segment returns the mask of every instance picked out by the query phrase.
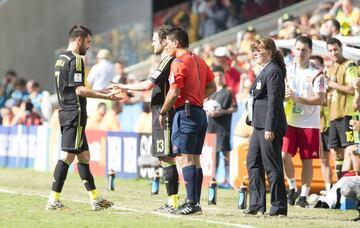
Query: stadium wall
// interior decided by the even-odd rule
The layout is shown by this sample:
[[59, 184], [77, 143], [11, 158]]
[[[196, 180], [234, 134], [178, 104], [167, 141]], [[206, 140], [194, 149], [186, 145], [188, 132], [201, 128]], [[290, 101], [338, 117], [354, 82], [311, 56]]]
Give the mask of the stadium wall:
[[[34, 79], [40, 81], [43, 88], [53, 92], [53, 77], [54, 51], [67, 45], [67, 32], [72, 25], [79, 23], [87, 25], [97, 34], [133, 21], [136, 19], [148, 21], [151, 27], [151, 16], [152, 14], [151, 1], [143, 0], [132, 1], [128, 0], [117, 1], [113, 0], [102, 1], [90, 0], [33, 0], [29, 1], [23, 0], [2, 0], [0, 3], [0, 28], [1, 32], [0, 47], [0, 75], [2, 76], [9, 69], [13, 69], [17, 71], [20, 77], [28, 79]], [[150, 40], [151, 34], [147, 34]]]
[[[139, 156], [150, 155], [152, 143], [151, 135], [147, 134], [140, 134], [132, 132], [112, 132], [93, 130], [87, 130], [86, 134], [88, 141], [91, 158], [90, 164], [92, 171], [95, 176], [107, 176], [107, 171], [111, 169], [115, 171], [117, 177], [124, 178], [152, 177], [155, 168], [147, 168], [139, 167], [138, 162]], [[7, 127], [0, 126], [0, 167], [19, 168], [26, 168], [41, 171], [48, 171], [53, 170], [56, 163], [60, 156], [60, 133], [59, 129], [51, 130], [47, 126], [29, 127], [18, 125], [19, 126]], [[210, 179], [215, 173], [215, 135], [209, 133], [205, 140], [201, 161], [204, 172], [204, 184], [207, 184]], [[70, 169], [71, 172], [77, 172], [76, 166], [72, 165]]]

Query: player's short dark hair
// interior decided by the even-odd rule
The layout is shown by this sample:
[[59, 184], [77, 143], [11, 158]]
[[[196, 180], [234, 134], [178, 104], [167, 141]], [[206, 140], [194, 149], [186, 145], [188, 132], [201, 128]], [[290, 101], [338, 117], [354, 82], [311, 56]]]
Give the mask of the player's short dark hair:
[[342, 43], [336, 38], [333, 37], [329, 38], [326, 42], [326, 46], [331, 45], [337, 44], [341, 49], [342, 45]]
[[67, 37], [71, 40], [78, 38], [76, 37], [81, 37], [85, 39], [88, 35], [92, 36], [92, 34], [91, 30], [82, 25], [77, 24], [72, 27], [69, 32], [69, 37]]
[[157, 33], [158, 34], [160, 39], [162, 40], [166, 39], [166, 37], [168, 33], [171, 29], [172, 27], [168, 25], [161, 25], [159, 26], [154, 29], [154, 33]]
[[187, 33], [184, 29], [180, 28], [172, 28], [167, 35], [167, 39], [168, 38], [173, 41], [175, 40], [178, 41], [179, 45], [183, 48], [188, 48], [189, 46], [189, 38]]
[[310, 38], [306, 36], [298, 36], [296, 39], [295, 44], [298, 42], [305, 44], [307, 44], [310, 49], [312, 49], [313, 43], [311, 39], [312, 38]]

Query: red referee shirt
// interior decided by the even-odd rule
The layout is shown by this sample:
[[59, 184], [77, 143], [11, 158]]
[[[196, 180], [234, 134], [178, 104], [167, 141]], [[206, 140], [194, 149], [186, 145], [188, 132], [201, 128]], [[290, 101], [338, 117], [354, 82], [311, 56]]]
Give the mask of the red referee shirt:
[[180, 93], [174, 105], [175, 109], [184, 105], [187, 99], [191, 105], [202, 107], [205, 96], [205, 90], [206, 84], [214, 80], [214, 76], [211, 70], [204, 61], [204, 60], [199, 57], [191, 52], [188, 52], [178, 57], [172, 62], [169, 80], [171, 88], [176, 88], [180, 89]]

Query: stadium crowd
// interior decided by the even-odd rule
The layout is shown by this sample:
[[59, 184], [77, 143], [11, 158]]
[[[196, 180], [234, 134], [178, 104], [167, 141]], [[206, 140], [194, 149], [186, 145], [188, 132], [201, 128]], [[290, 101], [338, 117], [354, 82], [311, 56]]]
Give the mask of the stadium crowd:
[[[314, 109], [321, 118], [321, 124], [315, 127], [323, 134], [329, 129], [333, 122], [340, 118], [349, 117], [344, 125], [350, 130], [355, 130], [351, 134], [352, 140], [346, 140], [337, 146], [320, 140], [319, 154], [308, 159], [321, 159], [322, 172], [327, 191], [331, 191], [332, 186], [339, 186], [332, 182], [332, 171], [330, 167], [330, 159], [335, 159], [337, 179], [340, 180], [345, 175], [359, 175], [360, 165], [360, 155], [358, 145], [358, 134], [360, 130], [358, 118], [360, 107], [360, 83], [358, 69], [358, 59], [349, 60], [343, 57], [344, 47], [360, 48], [359, 42], [345, 42], [345, 38], [360, 35], [360, 9], [350, 0], [340, 0], [333, 3], [322, 0], [313, 12], [296, 17], [290, 14], [284, 14], [278, 21], [278, 29], [268, 34], [275, 40], [290, 40], [302, 36], [309, 37], [313, 42], [318, 41], [326, 42], [327, 51], [310, 56], [310, 60], [323, 75], [323, 90], [318, 90], [319, 93], [324, 93], [327, 100], [323, 105], [316, 104], [320, 109]], [[256, 26], [248, 26], [245, 31], [240, 31], [237, 42], [223, 47], [213, 47], [208, 43], [196, 48], [192, 51], [202, 57], [218, 76], [217, 83], [219, 87], [224, 88], [230, 91], [227, 103], [209, 103], [204, 105], [210, 119], [216, 120], [222, 116], [227, 116], [219, 122], [227, 124], [233, 112], [239, 110], [243, 116], [247, 115], [245, 104], [249, 96], [249, 90], [260, 70], [253, 62], [251, 44], [262, 36], [257, 33]], [[9, 70], [4, 76], [0, 88], [0, 118], [2, 126], [25, 125], [41, 125], [48, 122], [56, 121], [58, 108], [56, 104], [56, 99], [52, 99], [49, 92], [42, 90], [39, 82], [19, 77], [15, 71]], [[138, 115], [137, 124], [132, 123], [134, 132], [151, 133], [151, 114], [149, 108], [149, 93], [142, 93], [128, 90], [128, 98], [120, 101], [98, 102], [89, 100], [89, 114], [87, 128], [114, 131], [129, 130], [122, 126], [128, 121], [121, 122], [122, 116], [131, 115], [131, 111], [125, 112], [128, 106], [139, 105], [142, 114]], [[91, 68], [87, 77], [88, 86], [94, 89], [102, 89], [108, 86], [111, 82], [132, 83], [137, 81], [137, 76], [124, 73], [125, 63], [119, 60], [112, 63], [111, 54], [107, 49], [100, 49], [97, 56], [97, 63]], [[304, 183], [300, 194], [292, 176], [285, 172], [289, 186], [288, 197], [288, 203], [293, 205], [299, 196], [302, 201], [296, 205], [303, 207], [309, 206], [306, 200], [309, 196], [310, 185]], [[219, 28], [209, 29], [210, 14], [215, 14], [214, 10], [220, 11], [224, 6], [220, 7], [218, 1], [206, 1], [207, 5], [198, 8], [202, 13], [204, 21], [202, 25], [203, 29], [199, 36], [204, 37], [217, 33]], [[229, 127], [222, 128], [220, 134], [222, 139], [230, 142], [230, 135], [240, 135], [249, 138], [249, 133], [244, 134], [244, 129], [248, 129], [243, 118], [239, 118], [235, 132], [231, 132]], [[286, 63], [289, 67], [294, 60], [294, 42], [289, 46], [280, 48]], [[242, 22], [241, 18], [230, 18], [232, 12], [227, 12], [230, 16], [226, 19], [220, 18], [225, 29], [228, 24], [234, 25]], [[324, 199], [317, 207], [340, 207], [336, 203], [328, 205]], [[226, 172], [229, 176], [229, 156], [225, 154], [226, 164]], [[225, 150], [226, 154], [232, 149], [227, 145], [216, 151]], [[151, 56], [154, 67], [158, 65], [159, 59]], [[285, 168], [289, 161], [283, 155]], [[344, 69], [340, 69], [336, 62], [340, 65], [345, 64]], [[228, 185], [228, 176], [222, 184]], [[292, 97], [284, 104], [289, 105]], [[347, 110], [338, 110], [340, 106]], [[231, 1], [221, 1], [230, 4]], [[329, 38], [335, 38], [330, 43]], [[287, 78], [291, 77], [289, 70]], [[217, 128], [211, 132], [217, 133]], [[150, 69], [150, 74], [155, 69]], [[288, 81], [288, 86], [293, 82]], [[340, 96], [344, 98], [336, 100]], [[342, 140], [342, 136], [336, 136]], [[308, 168], [313, 169], [311, 164]], [[311, 45], [307, 46], [312, 49]]]

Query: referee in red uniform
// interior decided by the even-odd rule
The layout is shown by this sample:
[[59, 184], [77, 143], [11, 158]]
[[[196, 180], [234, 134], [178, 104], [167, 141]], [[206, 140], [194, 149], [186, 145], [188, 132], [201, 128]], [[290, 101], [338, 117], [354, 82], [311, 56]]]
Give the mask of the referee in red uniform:
[[169, 55], [175, 57], [171, 67], [169, 79], [170, 87], [164, 103], [160, 112], [159, 121], [161, 126], [164, 127], [165, 119], [168, 112], [173, 105], [176, 111], [173, 122], [172, 131], [172, 137], [173, 151], [178, 157], [182, 170], [187, 193], [187, 198], [184, 204], [177, 210], [173, 213], [186, 215], [195, 213], [201, 215], [200, 199], [203, 176], [200, 161], [200, 157], [206, 133], [207, 125], [206, 113], [203, 109], [203, 100], [216, 90], [216, 85], [214, 81], [214, 76], [211, 70], [201, 58], [187, 50], [189, 41], [187, 32], [179, 28], [174, 28], [169, 31], [166, 40], [166, 50]]

